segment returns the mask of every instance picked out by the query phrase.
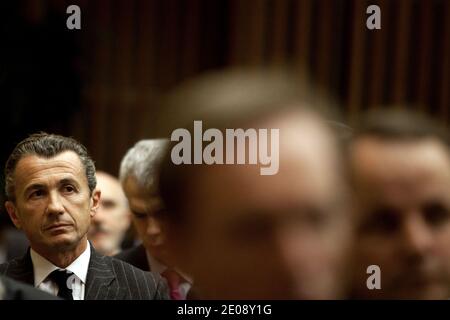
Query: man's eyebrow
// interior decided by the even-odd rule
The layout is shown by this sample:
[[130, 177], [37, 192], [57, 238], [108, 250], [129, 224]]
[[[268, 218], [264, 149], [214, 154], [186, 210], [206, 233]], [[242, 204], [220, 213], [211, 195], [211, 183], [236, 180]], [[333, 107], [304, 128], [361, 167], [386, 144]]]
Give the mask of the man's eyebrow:
[[71, 178], [64, 178], [60, 180], [58, 184], [61, 185], [69, 184], [73, 184], [77, 186], [79, 185], [77, 181], [75, 179]]

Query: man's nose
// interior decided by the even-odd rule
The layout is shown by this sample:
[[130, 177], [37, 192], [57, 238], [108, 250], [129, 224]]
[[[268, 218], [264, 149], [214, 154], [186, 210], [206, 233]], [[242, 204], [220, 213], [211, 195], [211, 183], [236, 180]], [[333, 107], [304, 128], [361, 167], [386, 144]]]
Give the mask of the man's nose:
[[47, 207], [47, 212], [50, 214], [63, 214], [64, 212], [64, 207], [60, 196], [57, 191], [53, 191], [49, 193], [49, 201]]
[[302, 231], [289, 226], [285, 226], [278, 229], [276, 242], [277, 244], [277, 249], [279, 253], [280, 259], [283, 263], [285, 268], [292, 270], [294, 266], [298, 264], [299, 260], [303, 260], [304, 256], [307, 252], [308, 247], [313, 247], [312, 245], [308, 246], [309, 242], [308, 237], [302, 237]]
[[419, 213], [409, 214], [409, 218], [405, 222], [403, 228], [403, 242], [407, 253], [417, 255], [423, 255], [430, 249], [433, 239], [432, 231]]
[[149, 236], [153, 236], [157, 235], [161, 233], [161, 226], [159, 222], [155, 217], [151, 216], [150, 216], [146, 219], [148, 219], [147, 224], [147, 233]]
[[264, 269], [267, 270], [271, 270], [269, 276], [273, 277], [273, 280], [277, 282], [277, 288], [282, 288], [282, 292], [276, 293], [282, 298], [291, 299], [295, 297], [295, 280], [296, 282], [294, 268], [296, 266], [296, 262], [298, 253], [294, 251], [297, 250], [294, 237], [290, 234], [285, 232], [282, 227], [277, 230], [274, 230], [265, 240], [264, 247], [267, 254], [263, 254], [263, 256], [270, 257], [270, 259], [266, 259]]

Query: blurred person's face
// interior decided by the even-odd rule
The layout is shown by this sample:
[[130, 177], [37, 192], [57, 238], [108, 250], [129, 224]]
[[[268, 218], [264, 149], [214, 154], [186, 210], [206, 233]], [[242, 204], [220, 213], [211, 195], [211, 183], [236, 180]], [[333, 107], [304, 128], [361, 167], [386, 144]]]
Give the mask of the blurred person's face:
[[101, 192], [96, 189], [91, 196], [84, 168], [77, 154], [71, 151], [67, 151], [51, 158], [43, 158], [33, 155], [26, 156], [19, 161], [14, 173], [15, 185], [15, 201], [6, 201], [6, 208], [14, 224], [25, 232], [33, 249], [44, 256], [48, 253], [61, 252], [74, 250], [80, 246], [85, 247], [87, 241], [82, 241], [86, 236], [91, 220], [98, 206]]
[[[356, 266], [354, 284], [354, 295], [359, 298], [430, 299], [449, 299], [450, 292], [450, 159], [447, 151], [442, 144], [432, 139], [410, 142], [388, 142], [369, 137], [362, 137], [354, 142], [351, 152], [354, 180], [359, 202], [359, 223], [357, 231], [356, 252]], [[381, 268], [381, 290], [368, 290], [366, 286], [367, 275], [366, 268], [373, 264]]]
[[101, 192], [102, 196], [100, 201], [100, 205], [92, 221], [88, 236], [95, 249], [101, 253], [107, 255], [113, 255], [120, 251], [120, 245], [130, 224], [130, 216], [127, 202], [123, 191], [119, 181], [115, 178], [107, 174], [101, 172], [97, 172], [97, 187]]
[[148, 250], [151, 255], [162, 262], [167, 262], [165, 258], [165, 250], [164, 209], [160, 197], [156, 195], [152, 195], [152, 192], [147, 192], [140, 187], [134, 177], [130, 176], [125, 181], [123, 186], [129, 205], [132, 215], [131, 215], [133, 223], [140, 239], [143, 243], [144, 247]]
[[291, 298], [322, 299], [342, 297], [344, 260], [350, 233], [345, 205], [342, 195], [345, 189], [340, 178], [341, 171], [337, 164], [336, 146], [330, 135], [315, 118], [305, 115], [290, 114], [261, 125], [261, 128], [280, 128], [280, 167], [277, 175], [261, 176], [259, 166], [245, 165], [224, 165], [206, 166], [194, 181], [188, 193], [188, 202], [186, 215], [190, 215], [189, 226], [181, 226], [187, 231], [181, 238], [183, 242], [178, 250], [185, 264], [185, 270], [194, 276], [196, 285], [205, 298], [242, 299], [274, 299]]

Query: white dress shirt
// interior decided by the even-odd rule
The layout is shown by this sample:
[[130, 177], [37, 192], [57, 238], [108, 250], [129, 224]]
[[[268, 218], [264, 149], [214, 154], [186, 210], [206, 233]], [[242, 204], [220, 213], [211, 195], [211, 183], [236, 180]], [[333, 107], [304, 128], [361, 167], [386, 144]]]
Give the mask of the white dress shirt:
[[91, 253], [89, 242], [84, 252], [66, 268], [62, 269], [56, 266], [33, 250], [31, 248], [30, 253], [34, 271], [34, 286], [56, 296], [59, 289], [53, 281], [47, 278], [54, 270], [67, 270], [73, 273], [75, 277], [72, 286], [72, 294], [74, 300], [84, 300], [85, 292], [85, 286]]
[[[183, 280], [179, 286], [179, 290], [184, 299], [186, 298], [187, 294], [192, 286], [193, 283], [192, 278], [186, 275], [182, 272], [175, 268], [174, 270], [181, 276]], [[155, 273], [161, 274], [168, 269], [168, 267], [153, 257], [146, 250], [147, 259], [149, 263], [150, 269], [153, 272], [157, 272]]]

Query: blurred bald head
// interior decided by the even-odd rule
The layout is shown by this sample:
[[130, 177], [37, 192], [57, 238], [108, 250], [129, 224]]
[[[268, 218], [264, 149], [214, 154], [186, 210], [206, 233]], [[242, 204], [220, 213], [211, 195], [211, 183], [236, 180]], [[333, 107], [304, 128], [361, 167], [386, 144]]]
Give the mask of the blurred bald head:
[[103, 171], [97, 171], [96, 174], [98, 187], [101, 192], [100, 206], [92, 221], [89, 233], [89, 239], [96, 250], [106, 255], [113, 255], [119, 253], [121, 244], [130, 225], [130, 213], [127, 201], [119, 180], [115, 177]]
[[212, 128], [279, 129], [279, 172], [270, 176], [261, 175], [259, 167], [250, 164], [236, 165], [173, 165], [168, 152], [162, 167], [160, 182], [161, 194], [168, 208], [172, 229], [183, 241], [184, 250], [180, 254], [185, 269], [193, 275], [197, 286], [205, 298], [231, 299], [304, 298], [321, 299], [342, 297], [345, 290], [345, 262], [350, 234], [345, 182], [338, 143], [328, 113], [319, 111], [318, 99], [311, 98], [308, 84], [281, 73], [243, 72], [210, 75], [182, 88], [169, 101], [179, 101], [176, 97], [183, 97], [184, 105], [194, 105], [196, 110], [203, 110], [204, 117], [196, 118]]

